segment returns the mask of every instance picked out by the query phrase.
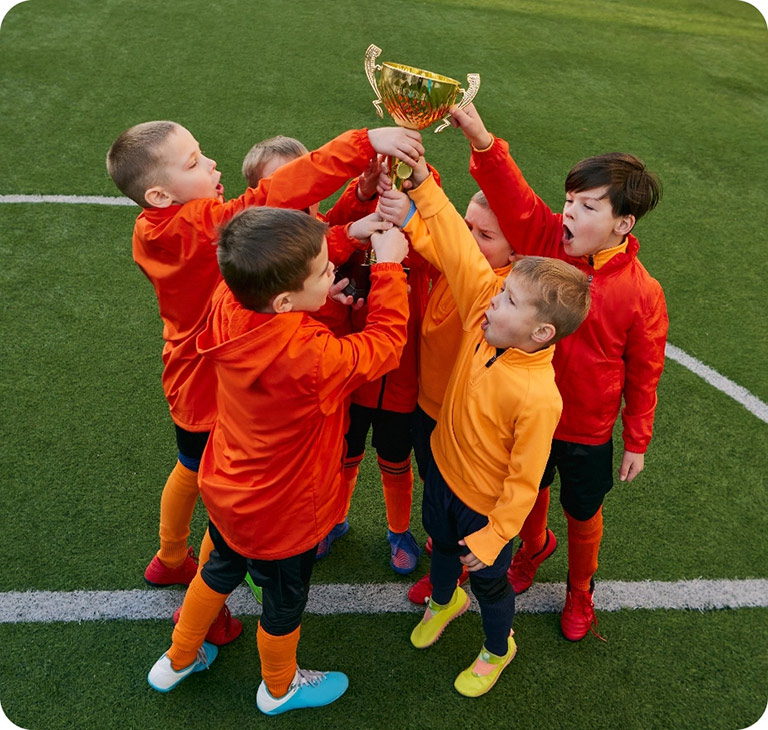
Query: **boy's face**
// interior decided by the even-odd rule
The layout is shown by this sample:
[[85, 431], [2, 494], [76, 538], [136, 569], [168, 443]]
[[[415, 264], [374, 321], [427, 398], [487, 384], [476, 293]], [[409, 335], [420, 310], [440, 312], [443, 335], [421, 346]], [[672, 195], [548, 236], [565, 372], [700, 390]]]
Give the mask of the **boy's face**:
[[[513, 269], [507, 277], [501, 291], [493, 297], [486, 313], [486, 320], [482, 325], [486, 341], [493, 347], [502, 348], [514, 347], [530, 352], [533, 342], [532, 337], [535, 330], [542, 324], [527, 284]], [[538, 349], [538, 344], [532, 349]]]
[[223, 193], [223, 187], [220, 183], [221, 173], [216, 170], [216, 162], [202, 154], [198, 143], [189, 131], [178, 125], [175, 130], [168, 135], [161, 152], [164, 167], [165, 183], [159, 186], [169, 199], [169, 204], [183, 204], [195, 199], [208, 198], [220, 198]]
[[615, 217], [610, 200], [607, 196], [608, 186], [603, 186], [579, 192], [567, 192], [563, 212], [563, 234], [562, 241], [565, 252], [572, 257], [590, 256], [600, 251], [620, 244], [634, 224], [634, 216]]
[[312, 261], [309, 274], [304, 283], [303, 288], [299, 291], [291, 293], [292, 311], [303, 311], [314, 312], [321, 308], [325, 302], [334, 278], [334, 266], [329, 260], [327, 242], [324, 237], [321, 251]]
[[497, 218], [491, 210], [471, 200], [466, 211], [465, 220], [482, 253], [488, 261], [492, 268], [496, 269], [507, 265], [511, 260], [514, 253], [499, 226]]

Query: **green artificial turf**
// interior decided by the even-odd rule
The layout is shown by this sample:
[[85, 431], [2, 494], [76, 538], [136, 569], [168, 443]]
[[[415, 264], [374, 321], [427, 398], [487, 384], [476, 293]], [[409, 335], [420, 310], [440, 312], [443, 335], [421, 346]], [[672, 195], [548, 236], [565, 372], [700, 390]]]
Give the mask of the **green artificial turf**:
[[[556, 210], [562, 206], [565, 173], [588, 154], [624, 149], [640, 155], [665, 184], [662, 204], [637, 225], [643, 263], [664, 286], [670, 315], [670, 341], [768, 403], [764, 248], [768, 219], [768, 34], [758, 10], [739, 0], [465, 0], [315, 3], [310, 0], [151, 3], [146, 0], [30, 0], [13, 7], [0, 26], [2, 194], [118, 195], [103, 166], [108, 146], [123, 129], [142, 120], [172, 118], [188, 127], [218, 164], [229, 196], [244, 190], [239, 164], [253, 142], [282, 132], [315, 147], [348, 128], [379, 126], [362, 63], [370, 42], [384, 49], [380, 59], [410, 64], [465, 80], [471, 71], [483, 77], [476, 104], [490, 130], [504, 138], [533, 188]], [[141, 588], [143, 568], [156, 549], [160, 491], [176, 457], [173, 433], [160, 385], [161, 326], [151, 287], [130, 259], [130, 236], [137, 208], [82, 205], [0, 204], [1, 310], [0, 515], [0, 591]], [[490, 696], [473, 703], [459, 698], [450, 684], [479, 648], [479, 617], [463, 618], [431, 652], [418, 653], [406, 641], [414, 615], [307, 617], [299, 658], [308, 667], [345, 669], [353, 680], [347, 697], [329, 708], [267, 721], [280, 727], [399, 728], [743, 728], [765, 709], [767, 609], [712, 612], [623, 611], [599, 616], [608, 645], [592, 637], [574, 646], [560, 637], [556, 614], [517, 617], [520, 653]], [[617, 484], [607, 498], [599, 579], [766, 578], [767, 426], [740, 405], [670, 360], [660, 383], [655, 433], [642, 475], [632, 484]], [[169, 622], [92, 622], [45, 625], [0, 625], [0, 702], [11, 719], [26, 728], [174, 728], [267, 726], [253, 706], [258, 670], [254, 617], [245, 617], [246, 637], [223, 650], [218, 666], [163, 697], [148, 689], [144, 675], [169, 642]], [[315, 569], [315, 583], [398, 581], [405, 587], [429, 568], [424, 556], [412, 578], [396, 577], [389, 567], [383, 504], [374, 458], [364, 461], [350, 516], [352, 530]], [[476, 188], [467, 170], [468, 144], [455, 129], [436, 135], [423, 132], [427, 153], [460, 211]], [[560, 549], [540, 568], [540, 581], [564, 581], [568, 551]], [[562, 536], [566, 527], [553, 489], [551, 525]], [[202, 537], [206, 517], [200, 508], [191, 526], [195, 543]], [[413, 529], [422, 543], [417, 481]]]
[[701, 730], [736, 730], [756, 722], [765, 704], [765, 609], [707, 612], [623, 612], [601, 615], [600, 629], [608, 640], [606, 644], [591, 636], [575, 645], [560, 637], [557, 615], [519, 615], [515, 625], [519, 652], [490, 694], [474, 700], [461, 697], [452, 687], [456, 675], [473, 660], [481, 644], [480, 616], [468, 613], [449, 627], [436, 645], [419, 652], [407, 640], [417, 617], [403, 615], [304, 617], [298, 661], [306, 668], [343, 670], [351, 678], [347, 695], [329, 707], [272, 718], [261, 716], [254, 704], [260, 674], [255, 642], [256, 618], [244, 617], [244, 636], [222, 649], [210, 670], [190, 677], [168, 694], [156, 693], [146, 683], [145, 674], [170, 643], [170, 621], [0, 626], [3, 710], [10, 719], [28, 730], [59, 730], [65, 728], [125, 729], [269, 727], [363, 729], [438, 727], [448, 730], [499, 728], [574, 730], [581, 727], [599, 730], [662, 728]]

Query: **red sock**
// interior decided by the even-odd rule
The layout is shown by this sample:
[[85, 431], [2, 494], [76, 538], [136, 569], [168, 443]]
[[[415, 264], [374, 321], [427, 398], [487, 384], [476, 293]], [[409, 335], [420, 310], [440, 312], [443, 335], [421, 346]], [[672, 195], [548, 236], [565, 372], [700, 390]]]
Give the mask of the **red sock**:
[[262, 677], [271, 695], [277, 698], [285, 695], [295, 675], [297, 664], [296, 657], [297, 647], [300, 636], [300, 626], [290, 633], [282, 636], [275, 636], [266, 632], [259, 623], [257, 634], [257, 642], [261, 665]]
[[534, 506], [525, 521], [520, 531], [519, 536], [524, 543], [526, 554], [534, 554], [540, 551], [544, 546], [546, 539], [547, 520], [550, 498], [550, 488], [548, 486], [540, 489]]
[[412, 503], [413, 483], [413, 475], [410, 457], [399, 463], [388, 462], [380, 457], [377, 458], [381, 475], [389, 529], [395, 533], [401, 533], [409, 530]]
[[591, 580], [598, 567], [598, 554], [603, 531], [602, 505], [593, 517], [584, 521], [577, 520], [566, 512], [568, 527], [568, 551], [569, 579], [571, 587], [579, 590], [588, 591], [591, 585]]

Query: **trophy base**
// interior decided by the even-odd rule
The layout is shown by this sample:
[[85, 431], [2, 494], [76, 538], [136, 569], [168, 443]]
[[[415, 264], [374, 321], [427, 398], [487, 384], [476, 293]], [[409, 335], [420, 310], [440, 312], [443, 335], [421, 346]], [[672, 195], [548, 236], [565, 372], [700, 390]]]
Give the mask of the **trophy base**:
[[[368, 295], [370, 291], [370, 273], [371, 263], [367, 263], [365, 253], [358, 251], [352, 255], [348, 261], [337, 268], [334, 281], [337, 282], [344, 278], [349, 278], [349, 284], [342, 290], [342, 294], [346, 296], [352, 296], [355, 302], [359, 299], [367, 300]], [[403, 267], [407, 277], [409, 273], [409, 267]]]

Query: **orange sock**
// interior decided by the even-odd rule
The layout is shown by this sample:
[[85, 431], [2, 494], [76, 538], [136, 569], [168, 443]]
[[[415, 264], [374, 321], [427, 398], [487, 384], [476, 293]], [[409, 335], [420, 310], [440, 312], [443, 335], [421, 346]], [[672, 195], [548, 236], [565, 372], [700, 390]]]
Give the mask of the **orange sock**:
[[569, 579], [571, 587], [585, 591], [590, 589], [592, 577], [598, 569], [598, 554], [603, 532], [602, 505], [595, 515], [586, 521], [577, 520], [566, 513], [568, 528], [568, 551]]
[[413, 474], [410, 456], [407, 460], [397, 463], [389, 462], [377, 456], [378, 463], [381, 475], [389, 529], [395, 533], [402, 533], [409, 529], [412, 503], [413, 483]]
[[216, 592], [205, 583], [198, 572], [193, 579], [188, 588], [185, 596], [179, 620], [172, 634], [172, 646], [168, 651], [168, 656], [171, 662], [173, 669], [177, 671], [188, 666], [194, 661], [199, 650], [211, 625], [218, 615], [225, 603], [227, 595]]
[[519, 536], [525, 546], [526, 554], [533, 554], [538, 552], [543, 548], [546, 541], [546, 536], [547, 520], [550, 498], [550, 488], [548, 486], [540, 489], [535, 503], [533, 508], [527, 517], [520, 531]]
[[290, 633], [282, 636], [275, 636], [268, 633], [264, 630], [259, 622], [257, 633], [257, 642], [261, 665], [262, 677], [271, 695], [276, 698], [281, 697], [287, 693], [289, 686], [295, 675], [297, 666], [296, 656], [300, 633], [300, 626]]
[[343, 484], [347, 491], [347, 498], [345, 514], [345, 519], [350, 509], [352, 495], [355, 488], [359, 470], [359, 466], [364, 458], [364, 453], [358, 456], [344, 459], [342, 475]]
[[202, 540], [199, 552], [199, 560], [198, 573], [200, 572], [208, 559], [209, 556], [214, 547], [213, 543], [210, 536], [209, 530], [206, 527], [206, 531]]
[[160, 508], [160, 525], [159, 529], [160, 547], [157, 556], [163, 564], [170, 568], [179, 567], [185, 560], [187, 553], [187, 541], [190, 531], [189, 527], [199, 492], [197, 472], [190, 470], [177, 461], [176, 465], [169, 476], [162, 493]]

